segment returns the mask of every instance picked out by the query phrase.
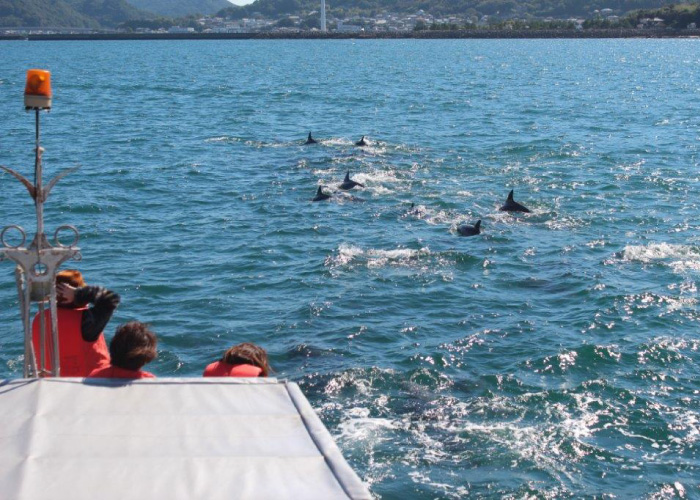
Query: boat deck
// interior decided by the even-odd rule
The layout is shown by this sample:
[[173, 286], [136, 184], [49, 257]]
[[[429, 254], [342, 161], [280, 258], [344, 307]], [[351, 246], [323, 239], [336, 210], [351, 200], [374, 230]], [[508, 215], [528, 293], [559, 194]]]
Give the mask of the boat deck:
[[145, 498], [152, 499], [298, 499], [371, 498], [369, 491], [345, 461], [332, 438], [296, 384], [271, 378], [193, 378], [133, 380], [59, 378], [4, 380], [0, 384], [0, 490], [4, 498], [40, 500]]

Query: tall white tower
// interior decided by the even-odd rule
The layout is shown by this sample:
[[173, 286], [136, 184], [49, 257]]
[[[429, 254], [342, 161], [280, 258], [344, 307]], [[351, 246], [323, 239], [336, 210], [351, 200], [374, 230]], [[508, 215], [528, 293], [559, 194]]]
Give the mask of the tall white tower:
[[326, 11], [325, 0], [321, 0], [321, 19], [320, 17], [321, 30], [323, 33], [327, 32], [326, 21]]

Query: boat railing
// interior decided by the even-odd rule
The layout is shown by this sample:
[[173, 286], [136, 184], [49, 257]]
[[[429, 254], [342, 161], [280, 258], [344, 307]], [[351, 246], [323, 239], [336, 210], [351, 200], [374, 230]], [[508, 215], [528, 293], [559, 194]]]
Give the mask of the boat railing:
[[[25, 246], [27, 234], [23, 228], [17, 225], [9, 225], [0, 230], [0, 260], [12, 260], [16, 265], [15, 274], [24, 333], [24, 378], [51, 376], [60, 376], [60, 372], [57, 313], [56, 274], [61, 264], [70, 259], [80, 260], [79, 231], [72, 225], [63, 225], [57, 228], [53, 236], [53, 244], [47, 239], [44, 228], [44, 204], [53, 188], [59, 180], [77, 168], [71, 168], [60, 173], [44, 186], [42, 157], [44, 150], [40, 144], [40, 113], [51, 109], [50, 72], [41, 70], [28, 70], [25, 91], [25, 110], [35, 111], [35, 162], [33, 183], [16, 171], [5, 166], [0, 168], [14, 177], [24, 185], [34, 201], [36, 211], [37, 227], [35, 235], [29, 246]], [[37, 320], [39, 324], [38, 353], [34, 349], [31, 312], [33, 302], [39, 306]], [[61, 242], [60, 235], [67, 231], [72, 233], [72, 241], [67, 244]], [[45, 312], [48, 305], [48, 324]]]

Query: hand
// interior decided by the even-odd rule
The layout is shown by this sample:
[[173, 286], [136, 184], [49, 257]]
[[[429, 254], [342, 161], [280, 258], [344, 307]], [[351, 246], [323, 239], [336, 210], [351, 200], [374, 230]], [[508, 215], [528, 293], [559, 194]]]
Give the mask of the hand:
[[74, 302], [75, 296], [76, 288], [68, 284], [64, 283], [60, 283], [56, 285], [57, 296], [58, 302], [62, 304], [70, 304]]

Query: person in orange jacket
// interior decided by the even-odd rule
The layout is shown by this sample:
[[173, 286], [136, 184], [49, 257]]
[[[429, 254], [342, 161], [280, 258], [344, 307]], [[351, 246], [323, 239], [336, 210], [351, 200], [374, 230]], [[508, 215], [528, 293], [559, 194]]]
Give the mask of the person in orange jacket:
[[242, 343], [228, 349], [220, 360], [210, 364], [204, 369], [203, 377], [267, 377], [271, 369], [268, 363], [268, 357], [266, 351], [262, 348], [251, 343]]
[[[82, 274], [76, 270], [65, 270], [59, 272], [56, 277], [60, 375], [64, 377], [85, 377], [94, 369], [109, 365], [110, 358], [103, 332], [121, 298], [116, 293], [97, 286], [86, 286]], [[34, 351], [38, 359], [40, 355], [39, 314], [37, 313], [32, 323]], [[44, 369], [52, 370], [51, 358], [47, 349], [44, 355]], [[50, 333], [50, 312], [47, 308], [44, 313], [44, 328]]]
[[152, 373], [141, 370], [143, 366], [157, 357], [157, 339], [147, 324], [136, 321], [132, 321], [119, 326], [110, 344], [109, 350], [111, 357], [111, 362], [109, 366], [96, 369], [89, 374], [89, 378], [108, 378], [131, 379], [156, 378]]

